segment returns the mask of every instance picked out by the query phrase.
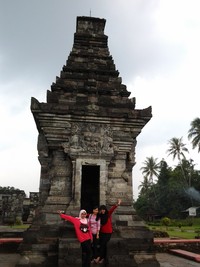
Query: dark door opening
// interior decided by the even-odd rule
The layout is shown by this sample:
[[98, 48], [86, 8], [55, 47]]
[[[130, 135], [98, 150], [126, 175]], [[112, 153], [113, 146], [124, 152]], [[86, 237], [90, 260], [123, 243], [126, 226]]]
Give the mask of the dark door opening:
[[99, 179], [100, 173], [100, 166], [83, 165], [82, 168], [82, 172], [81, 191], [81, 209], [85, 209], [89, 214], [90, 212], [91, 214], [93, 207], [97, 206], [95, 205], [99, 206], [99, 183], [100, 177]]

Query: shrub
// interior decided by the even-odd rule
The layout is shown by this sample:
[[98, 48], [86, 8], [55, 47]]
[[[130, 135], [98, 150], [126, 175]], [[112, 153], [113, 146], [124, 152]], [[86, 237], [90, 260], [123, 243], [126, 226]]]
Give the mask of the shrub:
[[168, 238], [169, 237], [168, 233], [164, 231], [154, 230], [153, 233], [154, 238], [160, 238], [167, 237]]
[[178, 223], [178, 227], [181, 228], [182, 226], [182, 224], [180, 223]]
[[166, 226], [166, 227], [170, 225], [171, 221], [170, 218], [167, 217], [163, 217], [161, 220], [162, 225]]
[[22, 225], [22, 221], [20, 217], [16, 217], [15, 224], [18, 225]]

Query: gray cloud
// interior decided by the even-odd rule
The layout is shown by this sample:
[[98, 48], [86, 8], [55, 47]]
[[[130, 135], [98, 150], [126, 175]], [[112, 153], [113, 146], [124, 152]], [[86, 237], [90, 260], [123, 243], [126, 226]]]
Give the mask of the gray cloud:
[[[0, 158], [2, 165], [1, 173], [6, 178], [0, 181], [6, 185], [9, 181], [14, 187], [18, 177], [24, 187], [27, 180], [26, 174], [34, 181], [31, 188], [38, 188], [39, 180], [39, 164], [37, 160], [36, 144], [37, 140], [37, 132], [30, 109], [30, 100], [32, 95], [40, 101], [46, 101], [46, 92], [59, 74], [66, 61], [73, 45], [73, 36], [76, 30], [76, 17], [90, 15], [107, 19], [105, 32], [108, 36], [109, 49], [123, 82], [136, 98], [137, 107], [144, 108], [152, 104], [153, 110], [153, 118], [143, 130], [138, 139], [136, 158], [137, 164], [134, 168], [134, 182], [142, 179], [138, 171], [146, 156], [164, 157], [164, 143], [174, 136], [179, 137], [186, 134], [190, 121], [198, 115], [198, 105], [195, 91], [199, 88], [198, 73], [200, 58], [197, 39], [200, 29], [200, 24], [197, 13], [193, 14], [198, 8], [198, 1], [181, 1], [182, 9], [178, 9], [180, 0], [167, 1], [153, 0], [76, 0], [72, 1], [60, 0], [17, 0], [1, 1], [0, 18], [0, 32], [1, 36], [0, 49], [0, 116], [2, 128], [0, 135], [1, 142]], [[13, 167], [13, 173], [9, 168], [10, 154], [16, 155], [22, 161]], [[24, 166], [24, 154], [28, 163]], [[25, 190], [33, 190], [27, 185]], [[20, 163], [23, 168], [19, 170]], [[29, 147], [29, 154], [26, 153]]]

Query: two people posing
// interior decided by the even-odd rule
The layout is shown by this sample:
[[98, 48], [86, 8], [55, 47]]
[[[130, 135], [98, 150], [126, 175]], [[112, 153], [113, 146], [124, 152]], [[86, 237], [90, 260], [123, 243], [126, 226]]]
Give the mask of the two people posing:
[[[70, 222], [74, 225], [75, 230], [77, 238], [81, 244], [82, 252], [82, 267], [90, 267], [91, 261], [97, 263], [102, 263], [106, 260], [107, 254], [107, 245], [111, 237], [113, 231], [112, 224], [112, 214], [117, 207], [121, 204], [121, 200], [119, 199], [116, 205], [114, 205], [108, 210], [106, 206], [102, 204], [99, 208], [94, 206], [93, 213], [88, 216], [86, 210], [81, 210], [78, 217], [74, 217], [63, 213], [62, 211], [58, 211], [61, 218]], [[100, 246], [100, 249], [97, 248], [99, 242]]]

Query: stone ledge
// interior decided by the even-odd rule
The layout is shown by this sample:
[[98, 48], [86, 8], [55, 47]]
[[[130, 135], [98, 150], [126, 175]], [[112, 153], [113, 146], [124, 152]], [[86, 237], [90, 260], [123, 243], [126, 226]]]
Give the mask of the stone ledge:
[[193, 260], [197, 262], [200, 262], [200, 254], [193, 253], [185, 250], [177, 249], [172, 249], [168, 252], [170, 252], [176, 255], [186, 258]]

